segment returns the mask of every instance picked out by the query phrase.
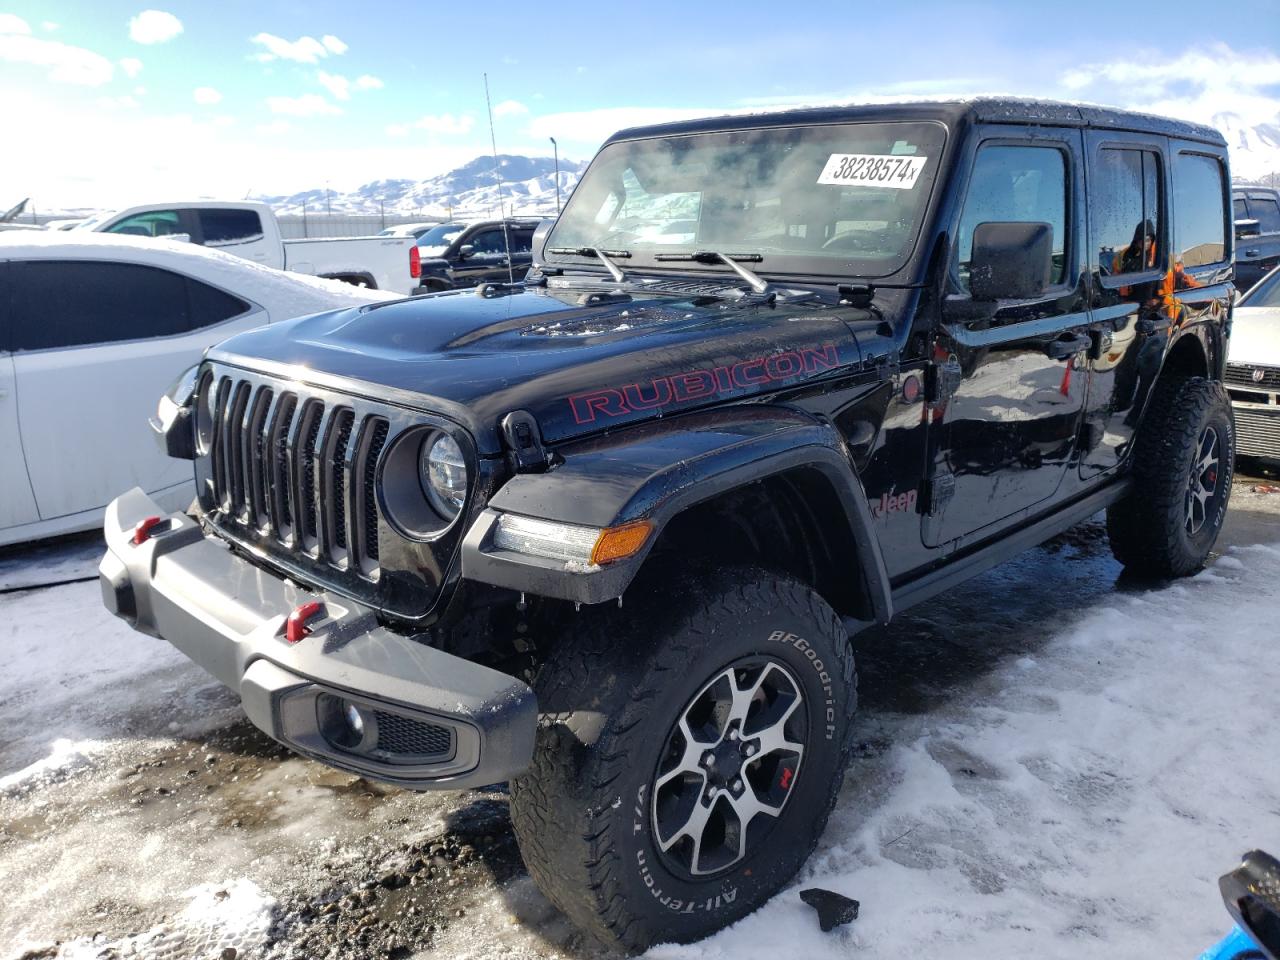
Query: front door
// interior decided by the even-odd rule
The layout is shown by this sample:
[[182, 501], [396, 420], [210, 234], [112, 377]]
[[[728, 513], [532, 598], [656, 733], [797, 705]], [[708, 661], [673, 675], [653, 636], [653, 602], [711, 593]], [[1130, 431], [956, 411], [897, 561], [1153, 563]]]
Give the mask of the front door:
[[[1025, 138], [1009, 139], [1008, 128], [996, 128], [978, 146], [955, 233], [949, 296], [932, 352], [941, 392], [930, 414], [932, 462], [924, 535], [927, 545], [940, 545], [972, 536], [977, 540], [1044, 507], [1059, 489], [1074, 453], [1088, 374], [1081, 366], [1090, 343], [1086, 275], [1080, 264], [1078, 239], [1081, 141], [1078, 132], [1027, 133]], [[975, 304], [968, 295], [968, 270], [975, 227], [986, 222], [1048, 223], [1053, 231], [1053, 262], [1049, 288], [1034, 300]]]
[[509, 277], [509, 259], [504, 231], [500, 226], [478, 231], [465, 241], [464, 245], [470, 245], [473, 249], [467, 258], [455, 262], [453, 269], [456, 286], [467, 287], [488, 282], [506, 282]]
[[27, 472], [19, 431], [18, 404], [12, 355], [0, 351], [0, 530], [36, 521], [39, 517]]

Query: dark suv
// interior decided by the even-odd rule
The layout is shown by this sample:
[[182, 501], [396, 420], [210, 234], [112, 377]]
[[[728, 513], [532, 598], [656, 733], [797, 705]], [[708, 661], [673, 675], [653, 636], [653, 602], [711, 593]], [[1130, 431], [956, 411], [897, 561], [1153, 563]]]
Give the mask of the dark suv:
[[239, 693], [250, 720], [277, 739], [320, 761], [407, 787], [456, 789], [510, 779], [511, 818], [532, 878], [578, 925], [609, 945], [637, 951], [658, 940], [691, 941], [747, 914], [792, 878], [819, 841], [853, 749], [856, 635], [1105, 509], [1113, 551], [1132, 572], [1166, 578], [1196, 571], [1219, 535], [1233, 478], [1234, 429], [1221, 378], [1231, 311], [1232, 241], [1227, 150], [1217, 130], [1155, 117], [1044, 101], [980, 100], [835, 108], [714, 119], [623, 131], [604, 144], [540, 248], [528, 280], [318, 315], [245, 333], [218, 346], [161, 401], [162, 437], [174, 455], [194, 459], [199, 515], [165, 514], [137, 489], [109, 507], [101, 575], [106, 605], [141, 630], [164, 637]]
[[1237, 287], [1241, 293], [1246, 292], [1273, 268], [1280, 264], [1280, 191], [1261, 187], [1236, 187], [1232, 195], [1237, 245], [1235, 270]]
[[532, 237], [540, 221], [536, 219], [508, 219], [472, 223], [450, 241], [446, 249], [436, 256], [421, 259], [421, 281], [414, 294], [430, 293], [457, 288], [473, 287], [485, 283], [497, 283], [522, 280], [532, 264]]

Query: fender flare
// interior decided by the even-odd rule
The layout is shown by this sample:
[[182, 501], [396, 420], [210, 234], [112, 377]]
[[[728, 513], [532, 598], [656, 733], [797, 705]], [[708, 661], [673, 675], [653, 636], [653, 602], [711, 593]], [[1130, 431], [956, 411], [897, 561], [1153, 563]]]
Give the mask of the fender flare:
[[[467, 532], [462, 549], [462, 578], [524, 592], [588, 604], [619, 598], [633, 580], [667, 523], [682, 511], [751, 482], [801, 467], [821, 473], [841, 503], [877, 621], [886, 622], [892, 614], [890, 583], [868, 503], [844, 439], [834, 426], [798, 409], [779, 406], [743, 405], [647, 423], [558, 448], [558, 463], [545, 473], [518, 474], [497, 492]], [[631, 558], [600, 566], [586, 566], [499, 549], [492, 542], [499, 515], [505, 512], [568, 524], [602, 528], [648, 519], [656, 527], [642, 550]]]

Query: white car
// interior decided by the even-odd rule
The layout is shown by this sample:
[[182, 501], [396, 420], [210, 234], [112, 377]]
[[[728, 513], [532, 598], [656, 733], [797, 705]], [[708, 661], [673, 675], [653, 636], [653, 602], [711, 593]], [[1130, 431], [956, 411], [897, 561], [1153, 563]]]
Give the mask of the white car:
[[0, 457], [0, 545], [87, 529], [100, 525], [106, 504], [123, 490], [139, 485], [170, 510], [189, 505], [194, 493], [189, 464], [167, 458], [157, 446], [148, 422], [166, 388], [186, 369], [199, 361], [206, 347], [244, 330], [305, 314], [396, 298], [394, 294], [287, 273], [187, 243], [86, 233], [0, 233]]
[[382, 230], [376, 235], [383, 237], [411, 237], [416, 241], [421, 235], [426, 233], [438, 225], [438, 222], [422, 222], [393, 225]]
[[1237, 427], [1237, 450], [1239, 454], [1280, 462], [1280, 268], [1275, 268], [1250, 289], [1235, 307], [1225, 380], [1232, 402]]

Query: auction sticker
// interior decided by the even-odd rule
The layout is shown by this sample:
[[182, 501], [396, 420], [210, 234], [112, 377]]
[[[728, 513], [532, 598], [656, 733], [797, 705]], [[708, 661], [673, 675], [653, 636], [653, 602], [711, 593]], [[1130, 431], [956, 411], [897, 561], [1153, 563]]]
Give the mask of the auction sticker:
[[825, 184], [866, 186], [901, 189], [912, 189], [929, 158], [922, 156], [832, 154], [827, 162], [816, 183]]

